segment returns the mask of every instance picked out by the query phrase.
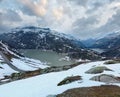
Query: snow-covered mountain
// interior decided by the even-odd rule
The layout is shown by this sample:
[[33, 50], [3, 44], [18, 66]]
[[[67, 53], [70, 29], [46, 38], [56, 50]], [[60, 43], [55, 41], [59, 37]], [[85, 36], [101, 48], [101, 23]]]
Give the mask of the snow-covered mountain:
[[42, 69], [47, 67], [49, 67], [43, 64], [45, 63], [41, 63], [43, 62], [37, 60], [31, 59], [21, 56], [19, 55], [21, 54], [17, 54], [16, 51], [14, 51], [7, 46], [7, 45], [2, 43], [1, 41], [0, 43], [0, 79], [5, 77], [6, 76], [11, 75], [13, 73], [20, 72], [33, 71], [38, 69]]
[[102, 56], [104, 56], [112, 58], [120, 58], [120, 46], [115, 46], [117, 47], [114, 47], [102, 53]]
[[94, 48], [108, 49], [106, 50], [111, 49], [115, 47], [115, 48], [120, 46], [119, 43], [120, 45], [120, 31], [115, 31], [117, 32], [113, 32], [109, 34], [104, 37], [97, 40], [92, 46]]
[[[25, 27], [12, 29], [12, 30], [8, 32], [10, 33], [5, 33], [0, 35], [0, 40], [1, 40], [7, 43], [12, 47], [16, 48], [17, 49], [38, 49], [57, 50], [59, 53], [61, 50], [62, 49], [63, 50], [63, 48], [67, 48], [71, 49], [72, 48], [76, 48], [81, 47], [79, 48], [84, 48], [84, 46], [80, 41], [69, 35], [63, 34], [65, 33], [60, 33], [53, 30], [51, 30], [48, 28], [42, 28], [30, 26], [29, 27]], [[65, 50], [62, 52], [66, 52], [66, 50]]]
[[1, 40], [6, 43], [11, 47], [17, 49], [34, 49], [51, 50], [60, 53], [68, 53], [69, 56], [73, 58], [77, 58], [90, 59], [95, 59], [99, 57], [99, 55], [98, 55], [92, 51], [88, 51], [84, 49], [85, 47], [81, 42], [81, 41], [76, 39], [73, 37], [72, 36], [61, 33], [59, 33], [55, 31], [51, 30], [48, 28], [43, 28], [30, 26], [28, 27], [18, 28], [12, 29], [9, 33], [5, 33], [0, 35], [0, 40]]
[[101, 55], [106, 57], [110, 57], [111, 59], [111, 57], [120, 58], [120, 31], [115, 31], [117, 32], [113, 32], [109, 34], [108, 34], [105, 36], [101, 38], [96, 40], [92, 45], [87, 48], [90, 48], [103, 49], [104, 51]]
[[[0, 42], [0, 92], [0, 97], [51, 97], [63, 97], [60, 95], [65, 95], [65, 97], [79, 97], [81, 96], [79, 95], [84, 95], [82, 97], [86, 97], [85, 94], [90, 95], [89, 91], [88, 91], [91, 86], [92, 90], [92, 93], [95, 88], [95, 86], [100, 87], [99, 91], [102, 96], [100, 96], [101, 97], [114, 97], [114, 95], [120, 95], [119, 90], [120, 92], [120, 73], [120, 60], [116, 60], [98, 61], [94, 62], [86, 61], [85, 60], [77, 63], [65, 66], [61, 66], [57, 67], [53, 66], [54, 67], [49, 67], [43, 64], [42, 62], [24, 57], [21, 56], [14, 52], [17, 52], [15, 51], [10, 49], [7, 45]], [[91, 95], [93, 96], [86, 96], [88, 97], [100, 97], [96, 96], [96, 92]], [[66, 90], [70, 90], [70, 94], [66, 92]], [[77, 92], [74, 93], [75, 88], [77, 88]], [[106, 91], [109, 91], [104, 93], [106, 89], [106, 88], [110, 89]], [[111, 90], [113, 94], [110, 94], [109, 90]], [[82, 87], [86, 87], [85, 91]], [[101, 88], [105, 90], [103, 92]], [[82, 94], [81, 93], [81, 88], [82, 90]], [[69, 96], [71, 95], [73, 95], [73, 96]], [[37, 76], [34, 75], [39, 75]], [[117, 85], [115, 86], [112, 85]]]
[[97, 39], [96, 39], [88, 38], [90, 39], [82, 40], [81, 41], [85, 46], [85, 47], [89, 48], [90, 47], [95, 43]]

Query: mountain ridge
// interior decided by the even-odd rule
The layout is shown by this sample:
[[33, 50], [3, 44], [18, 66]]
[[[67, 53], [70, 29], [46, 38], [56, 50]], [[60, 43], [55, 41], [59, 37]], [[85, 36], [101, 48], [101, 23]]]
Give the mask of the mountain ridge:
[[114, 31], [116, 32], [112, 32], [108, 34], [103, 37], [96, 40], [93, 44], [94, 45], [92, 45], [89, 47], [87, 48], [93, 48], [102, 49], [105, 51], [101, 53], [101, 55], [109, 58], [119, 58], [120, 56], [120, 31]]
[[13, 30], [8, 33], [4, 33], [0, 35], [0, 40], [1, 40], [6, 43], [11, 47], [17, 49], [37, 49], [46, 50], [50, 50], [54, 51], [58, 53], [68, 53], [68, 54], [71, 58], [75, 58], [90, 59], [94, 59], [98, 58], [99, 55], [98, 55], [92, 51], [90, 51], [86, 50], [84, 45], [82, 44], [80, 40], [76, 39], [73, 37], [72, 36], [60, 33], [59, 33], [56, 31], [50, 30], [50, 28], [43, 28], [31, 26], [30, 27], [26, 27], [13, 29]]

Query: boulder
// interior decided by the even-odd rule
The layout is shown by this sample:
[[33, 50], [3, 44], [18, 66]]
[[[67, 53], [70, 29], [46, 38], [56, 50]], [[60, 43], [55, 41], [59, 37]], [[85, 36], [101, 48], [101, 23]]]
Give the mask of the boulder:
[[99, 66], [97, 67], [92, 68], [85, 72], [85, 73], [92, 74], [96, 74], [101, 73], [106, 70], [107, 71], [113, 71], [104, 66]]
[[99, 82], [112, 83], [120, 83], [120, 78], [113, 75], [102, 74], [102, 75], [92, 77], [90, 80], [99, 81]]
[[103, 63], [107, 65], [111, 64], [115, 64], [120, 63], [120, 60], [110, 60]]
[[75, 81], [83, 79], [80, 77], [82, 76], [70, 76], [72, 77], [67, 77], [61, 81], [61, 82], [56, 85], [58, 86], [62, 86], [60, 85], [68, 84]]

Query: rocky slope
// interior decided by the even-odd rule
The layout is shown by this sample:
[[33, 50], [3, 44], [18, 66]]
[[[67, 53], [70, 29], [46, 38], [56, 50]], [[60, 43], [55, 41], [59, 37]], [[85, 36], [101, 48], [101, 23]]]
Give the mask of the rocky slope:
[[80, 47], [80, 48], [84, 48], [84, 46], [80, 41], [69, 35], [63, 34], [64, 33], [59, 33], [55, 31], [51, 30], [48, 28], [42, 28], [30, 26], [30, 27], [17, 28], [13, 29], [8, 33], [1, 34], [0, 36], [0, 40], [1, 40], [9, 44], [10, 46], [15, 48], [16, 49], [39, 49], [54, 50], [58, 52], [68, 52], [66, 51], [71, 50], [75, 48], [76, 48], [76, 49]]
[[104, 56], [112, 58], [120, 58], [120, 46], [112, 48], [111, 49], [107, 51], [102, 53], [102, 56]]
[[95, 42], [90, 46], [87, 48], [93, 48], [102, 49], [105, 51], [101, 53], [101, 55], [106, 57], [113, 58], [113, 57], [116, 58], [120, 58], [120, 31], [116, 31], [116, 32], [111, 33], [102, 38], [96, 40], [96, 42]]
[[80, 41], [69, 35], [64, 34], [56, 32], [56, 31], [51, 30], [48, 28], [31, 27], [24, 27], [22, 28], [18, 28], [14, 29], [8, 33], [1, 34], [0, 36], [0, 40], [7, 43], [10, 47], [17, 49], [35, 49], [48, 50], [52, 50], [59, 53], [67, 53], [71, 58], [75, 58], [90, 59], [94, 59], [94, 60], [99, 58], [99, 56], [98, 54], [93, 52], [94, 51], [89, 51], [84, 49], [85, 47]]
[[[0, 85], [0, 89], [1, 93], [0, 92], [0, 97], [14, 97], [40, 97], [38, 96], [45, 97], [89, 97], [119, 97], [120, 93], [120, 69], [120, 60], [113, 60], [109, 61], [101, 61], [84, 63], [75, 65], [75, 66], [68, 68], [70, 67], [64, 67], [64, 71], [60, 70], [62, 69], [60, 68], [53, 67], [48, 69], [43, 69], [43, 74], [36, 76], [33, 77], [30, 72], [25, 75], [25, 77], [31, 77], [31, 78], [24, 79], [19, 80], [6, 84]], [[20, 75], [16, 75], [16, 73], [15, 72], [12, 77], [15, 78]], [[4, 91], [8, 91], [7, 93]], [[20, 76], [22, 76], [21, 73]], [[112, 86], [115, 85], [117, 86]], [[89, 70], [89, 74], [88, 72]]]
[[120, 31], [115, 31], [117, 32], [114, 32], [105, 36], [105, 37], [99, 39], [91, 46], [94, 48], [98, 48], [110, 50], [111, 49], [116, 48], [120, 46], [119, 43], [120, 45]]
[[11, 75], [13, 73], [21, 72], [23, 73], [27, 71], [33, 71], [39, 69], [49, 67], [45, 65], [43, 64], [45, 63], [39, 62], [41, 61], [31, 59], [21, 56], [19, 56], [21, 55], [15, 52], [17, 51], [14, 51], [7, 46], [7, 45], [2, 43], [1, 41], [0, 43], [0, 79], [5, 77], [6, 76]]

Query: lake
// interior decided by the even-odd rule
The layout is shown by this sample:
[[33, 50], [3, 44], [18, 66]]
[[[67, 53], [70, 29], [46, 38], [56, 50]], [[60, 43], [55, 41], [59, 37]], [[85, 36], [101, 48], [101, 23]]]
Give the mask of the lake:
[[[31, 49], [29, 50], [19, 50], [20, 52], [21, 53], [25, 56], [30, 58], [37, 59], [43, 62], [47, 62], [48, 64], [46, 65], [53, 66], [58, 66], [69, 65], [75, 63], [75, 61], [73, 60], [69, 60], [68, 56], [67, 58], [65, 54], [59, 54], [55, 52], [51, 51], [47, 51], [35, 50], [36, 49], [32, 50]], [[63, 59], [66, 57], [66, 60]]]
[[91, 50], [98, 52], [98, 53], [102, 53], [106, 51], [104, 49], [94, 48]]

